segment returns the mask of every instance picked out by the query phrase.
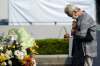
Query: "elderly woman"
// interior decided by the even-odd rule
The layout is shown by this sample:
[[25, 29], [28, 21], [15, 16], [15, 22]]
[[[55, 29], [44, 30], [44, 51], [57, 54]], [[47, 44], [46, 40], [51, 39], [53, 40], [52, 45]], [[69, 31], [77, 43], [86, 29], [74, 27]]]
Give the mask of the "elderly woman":
[[93, 60], [93, 58], [97, 56], [97, 48], [96, 33], [96, 23], [90, 15], [89, 15], [84, 11], [83, 11], [78, 7], [74, 5], [70, 4], [68, 4], [67, 6], [66, 4], [65, 10], [64, 10], [66, 14], [74, 19], [73, 23], [72, 24], [72, 29], [71, 33], [73, 37], [73, 41], [72, 54], [72, 66], [92, 66]]

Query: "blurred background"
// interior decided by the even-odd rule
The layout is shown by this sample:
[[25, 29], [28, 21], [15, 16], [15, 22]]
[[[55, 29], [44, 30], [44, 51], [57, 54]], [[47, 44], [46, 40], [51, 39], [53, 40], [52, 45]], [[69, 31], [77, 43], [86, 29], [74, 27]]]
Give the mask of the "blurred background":
[[29, 1], [25, 0], [0, 0], [0, 25], [56, 25], [54, 24], [59, 25], [65, 25], [70, 23], [71, 25], [71, 18], [67, 16], [64, 12], [64, 9], [65, 5], [70, 3], [74, 4], [87, 12], [92, 16], [95, 21], [96, 19], [98, 20], [99, 15], [97, 15], [97, 19], [96, 16], [96, 12], [98, 14], [100, 9], [98, 2], [99, 4], [99, 0], [77, 0], [79, 1], [75, 0], [49, 0], [51, 1], [47, 0], [27, 0]]

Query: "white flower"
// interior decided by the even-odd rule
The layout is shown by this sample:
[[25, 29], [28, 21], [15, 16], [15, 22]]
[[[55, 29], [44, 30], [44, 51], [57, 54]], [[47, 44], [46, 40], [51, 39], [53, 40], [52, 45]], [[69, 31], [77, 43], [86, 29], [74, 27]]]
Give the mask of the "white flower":
[[12, 66], [12, 61], [10, 60], [9, 59], [8, 64]]
[[19, 58], [17, 59], [23, 59], [25, 55], [25, 53], [21, 51], [17, 50], [16, 50], [14, 54]]
[[13, 53], [17, 56], [21, 53], [19, 52], [21, 51], [17, 50]]
[[7, 55], [11, 57], [12, 55], [12, 51], [11, 50], [7, 50], [6, 53]]
[[3, 50], [3, 48], [4, 47], [0, 46], [0, 50]]

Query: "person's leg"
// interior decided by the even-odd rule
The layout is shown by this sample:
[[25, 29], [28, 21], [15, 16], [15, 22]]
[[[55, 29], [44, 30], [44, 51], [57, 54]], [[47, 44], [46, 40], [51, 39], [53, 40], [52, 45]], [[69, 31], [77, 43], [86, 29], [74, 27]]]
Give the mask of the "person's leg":
[[72, 65], [70, 66], [84, 66], [84, 53], [82, 47], [82, 43], [78, 37], [74, 37], [73, 43], [72, 54]]
[[87, 56], [86, 55], [85, 60], [84, 66], [92, 66], [93, 62], [93, 57]]

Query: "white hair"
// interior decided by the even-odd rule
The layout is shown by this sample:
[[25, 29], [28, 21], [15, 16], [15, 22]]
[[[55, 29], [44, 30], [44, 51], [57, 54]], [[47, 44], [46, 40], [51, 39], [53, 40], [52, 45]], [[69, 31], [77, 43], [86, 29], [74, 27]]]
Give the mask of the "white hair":
[[72, 16], [73, 11], [77, 11], [81, 9], [76, 6], [72, 4], [67, 4], [64, 10], [64, 12], [70, 16]]

